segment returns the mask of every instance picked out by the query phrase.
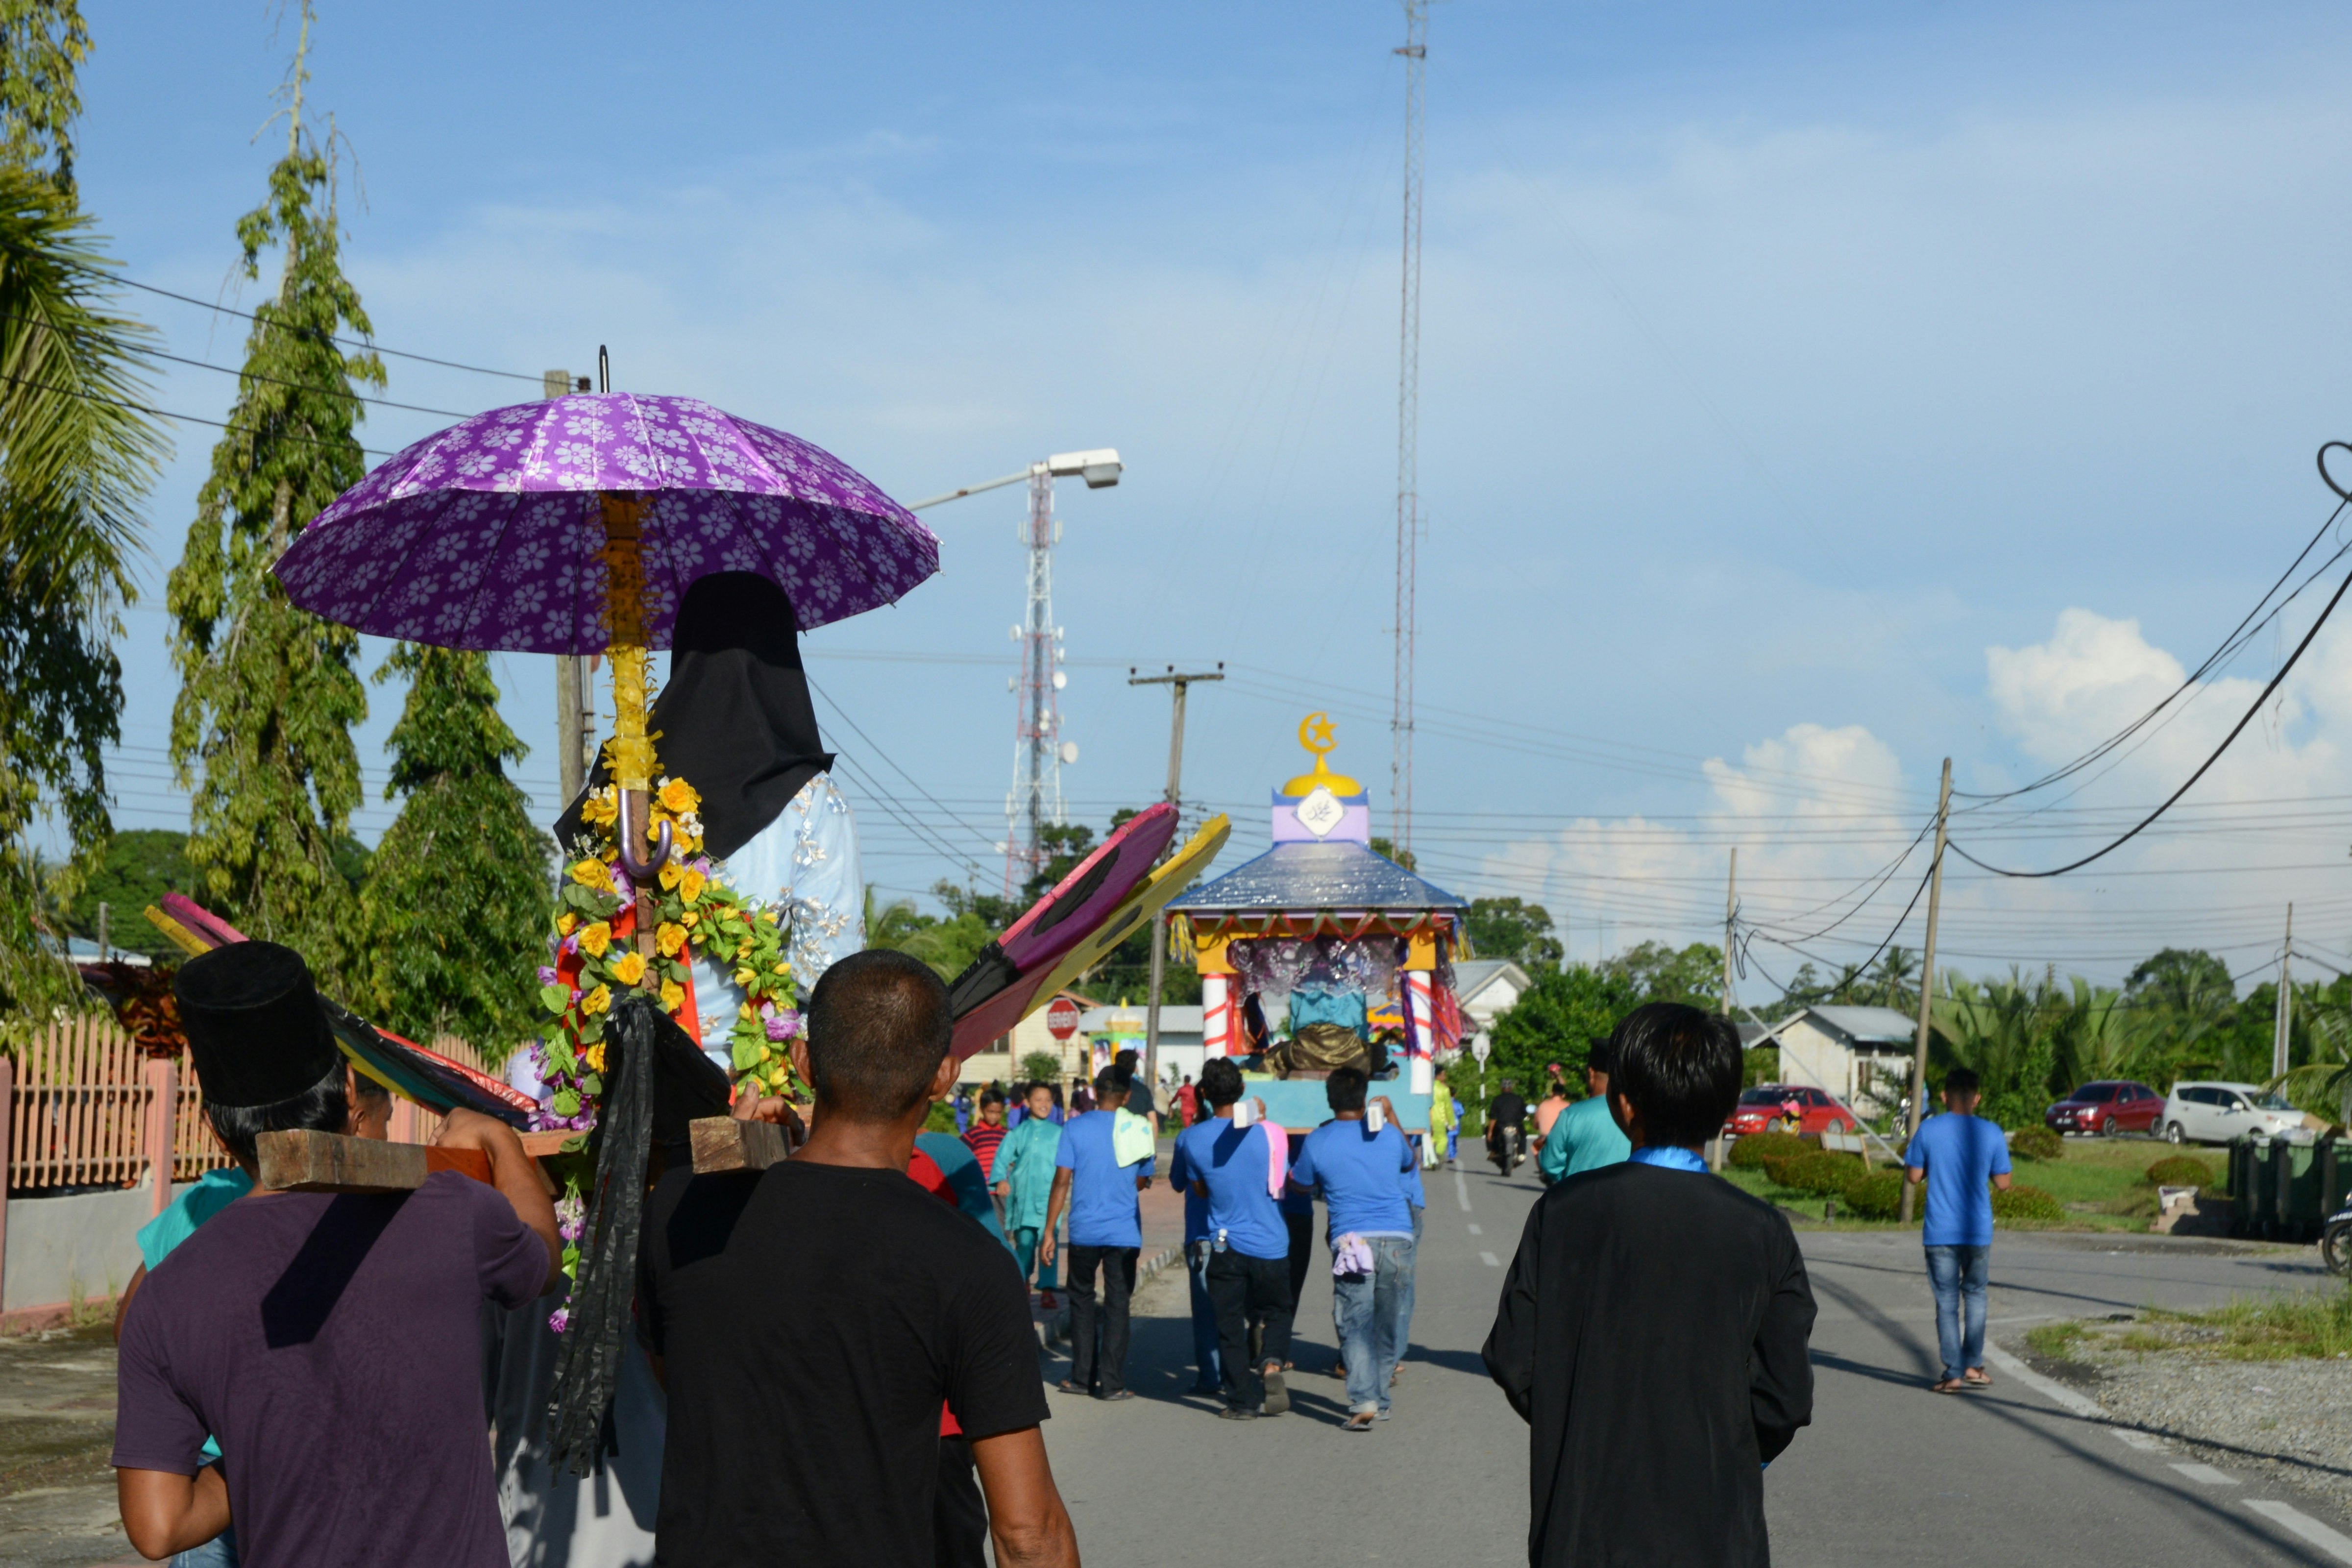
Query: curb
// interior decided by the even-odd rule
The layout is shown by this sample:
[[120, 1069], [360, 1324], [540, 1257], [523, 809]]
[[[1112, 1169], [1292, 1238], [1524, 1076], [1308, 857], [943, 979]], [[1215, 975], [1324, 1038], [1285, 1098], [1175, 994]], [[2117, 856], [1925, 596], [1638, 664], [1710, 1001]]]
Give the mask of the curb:
[[[1056, 1292], [1065, 1297], [1052, 1312], [1033, 1310], [1033, 1322], [1041, 1352], [1070, 1342], [1070, 1308], [1064, 1292]], [[1139, 1290], [1180, 1258], [1181, 1248], [1163, 1247], [1157, 1252], [1139, 1261], [1135, 1289]]]

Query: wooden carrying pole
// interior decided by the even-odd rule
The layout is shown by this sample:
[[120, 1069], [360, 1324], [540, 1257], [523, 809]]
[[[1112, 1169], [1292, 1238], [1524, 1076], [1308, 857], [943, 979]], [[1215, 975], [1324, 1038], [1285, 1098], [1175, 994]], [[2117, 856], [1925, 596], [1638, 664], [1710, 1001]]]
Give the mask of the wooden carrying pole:
[[[1916, 1134], [1923, 1116], [1926, 1090], [1926, 1079], [1940, 900], [1941, 877], [1946, 846], [1951, 784], [1951, 764], [1948, 756], [1943, 761], [1936, 830], [1934, 856], [1931, 865], [1928, 909], [1920, 981], [1920, 996], [1911, 1095], [1906, 1121], [1906, 1142]], [[1916, 1186], [1906, 1179], [1902, 1185], [1899, 1219], [1906, 1227], [1913, 1217]]]

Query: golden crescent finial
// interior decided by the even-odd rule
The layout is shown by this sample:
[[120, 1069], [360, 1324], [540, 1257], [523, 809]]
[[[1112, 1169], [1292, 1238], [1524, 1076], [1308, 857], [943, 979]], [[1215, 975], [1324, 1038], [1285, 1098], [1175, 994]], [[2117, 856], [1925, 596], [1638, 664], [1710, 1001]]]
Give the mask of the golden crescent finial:
[[1319, 710], [1307, 715], [1302, 721], [1298, 732], [1299, 744], [1320, 760], [1336, 747], [1334, 726], [1327, 713]]

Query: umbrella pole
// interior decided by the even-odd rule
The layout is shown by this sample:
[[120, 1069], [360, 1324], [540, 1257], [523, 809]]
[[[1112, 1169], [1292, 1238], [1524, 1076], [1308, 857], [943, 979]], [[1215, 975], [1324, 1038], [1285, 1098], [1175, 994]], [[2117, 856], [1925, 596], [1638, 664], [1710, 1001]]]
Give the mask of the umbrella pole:
[[644, 614], [645, 590], [640, 529], [645, 504], [643, 497], [619, 492], [600, 493], [606, 540], [608, 626], [607, 660], [613, 673], [616, 730], [612, 743], [612, 776], [616, 786], [618, 815], [616, 831], [622, 866], [636, 889], [635, 943], [646, 964], [641, 988], [658, 995], [657, 953], [652, 887], [659, 867], [668, 858], [669, 837], [666, 825], [657, 842], [647, 842], [655, 748], [646, 731], [649, 659]]

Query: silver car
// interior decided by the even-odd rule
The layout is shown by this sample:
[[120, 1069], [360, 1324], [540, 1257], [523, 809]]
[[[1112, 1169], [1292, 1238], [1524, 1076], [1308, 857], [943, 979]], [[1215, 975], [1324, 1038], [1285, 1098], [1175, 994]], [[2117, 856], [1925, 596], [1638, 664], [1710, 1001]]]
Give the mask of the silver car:
[[2259, 1085], [2221, 1081], [2176, 1083], [2168, 1097], [2158, 1126], [2168, 1142], [2226, 1142], [2247, 1132], [2277, 1135], [2304, 1125], [2304, 1115], [2277, 1093], [2265, 1094]]

